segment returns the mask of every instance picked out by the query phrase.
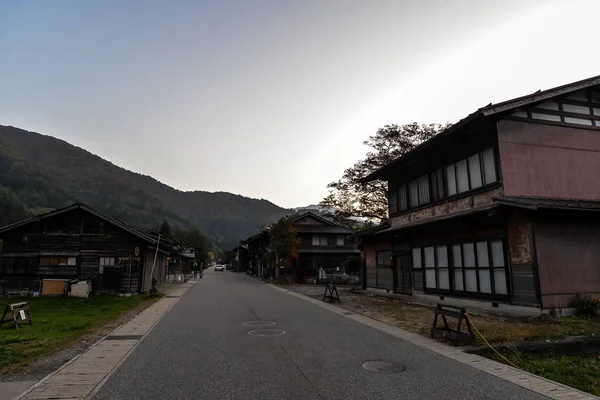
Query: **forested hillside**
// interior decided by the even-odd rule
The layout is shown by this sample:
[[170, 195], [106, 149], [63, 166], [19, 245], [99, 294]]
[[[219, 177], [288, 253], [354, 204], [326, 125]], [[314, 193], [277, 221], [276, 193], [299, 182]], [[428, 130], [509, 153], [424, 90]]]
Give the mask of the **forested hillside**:
[[196, 226], [222, 249], [230, 248], [240, 240], [256, 232], [259, 226], [276, 220], [289, 212], [265, 200], [252, 199], [224, 192], [214, 193], [200, 191], [182, 192], [160, 182], [149, 176], [138, 174], [119, 167], [85, 150], [58, 139], [12, 127], [0, 126], [0, 223], [5, 224], [20, 219], [25, 215], [63, 206], [79, 201], [141, 229], [159, 226], [166, 219], [175, 228], [189, 229]]

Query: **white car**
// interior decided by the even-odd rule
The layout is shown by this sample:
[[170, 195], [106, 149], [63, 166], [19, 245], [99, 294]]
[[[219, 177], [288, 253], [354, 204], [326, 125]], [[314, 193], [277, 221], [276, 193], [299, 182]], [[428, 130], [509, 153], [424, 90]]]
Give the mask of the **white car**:
[[223, 271], [225, 270], [225, 266], [223, 265], [216, 265], [215, 267], [215, 271]]

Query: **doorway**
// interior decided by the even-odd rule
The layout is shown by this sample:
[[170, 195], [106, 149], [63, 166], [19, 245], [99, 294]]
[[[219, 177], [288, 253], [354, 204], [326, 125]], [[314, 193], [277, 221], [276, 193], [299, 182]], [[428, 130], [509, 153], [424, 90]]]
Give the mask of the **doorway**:
[[395, 292], [401, 294], [412, 295], [412, 262], [411, 253], [408, 251], [403, 251], [394, 256], [395, 262], [395, 267], [396, 283]]

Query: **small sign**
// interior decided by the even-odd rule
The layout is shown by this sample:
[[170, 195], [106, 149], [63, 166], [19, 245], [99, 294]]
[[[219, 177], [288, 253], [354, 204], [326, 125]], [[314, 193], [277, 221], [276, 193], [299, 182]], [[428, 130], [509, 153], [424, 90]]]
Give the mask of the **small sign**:
[[2, 318], [0, 318], [0, 326], [6, 323], [13, 323], [17, 330], [21, 324], [25, 323], [32, 324], [31, 314], [27, 302], [20, 302], [22, 303], [7, 304], [2, 315]]
[[135, 247], [134, 252], [135, 256], [138, 257], [139, 255], [139, 247]]

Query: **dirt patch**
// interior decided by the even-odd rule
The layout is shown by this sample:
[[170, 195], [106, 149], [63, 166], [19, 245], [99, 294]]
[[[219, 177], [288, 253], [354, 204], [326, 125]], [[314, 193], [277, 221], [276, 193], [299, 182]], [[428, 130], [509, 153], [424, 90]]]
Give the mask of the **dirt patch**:
[[[544, 314], [534, 317], [518, 318], [471, 316], [472, 323], [484, 336], [491, 343], [520, 342], [525, 341], [548, 340], [552, 341], [577, 336], [600, 336], [600, 318], [582, 318], [578, 317], [558, 318]], [[384, 298], [369, 294], [362, 291], [353, 291], [351, 287], [337, 287], [342, 302], [336, 305], [346, 310], [429, 337], [433, 321], [433, 308], [411, 303], [404, 300]], [[287, 286], [284, 288], [321, 300], [325, 287], [307, 285], [298, 285], [296, 286]], [[477, 335], [476, 344], [484, 344], [483, 340]]]
[[0, 374], [0, 382], [27, 381], [36, 381], [41, 379], [75, 357], [85, 352], [98, 341], [122, 325], [129, 321], [153, 303], [148, 301], [140, 304], [122, 314], [116, 319], [102, 326], [87, 333], [82, 337], [78, 338], [76, 342], [63, 349], [56, 352], [52, 355], [35, 360], [17, 371], [12, 371], [4, 374]]

